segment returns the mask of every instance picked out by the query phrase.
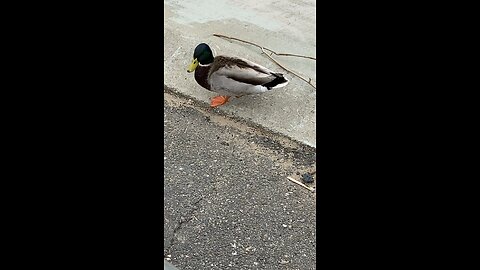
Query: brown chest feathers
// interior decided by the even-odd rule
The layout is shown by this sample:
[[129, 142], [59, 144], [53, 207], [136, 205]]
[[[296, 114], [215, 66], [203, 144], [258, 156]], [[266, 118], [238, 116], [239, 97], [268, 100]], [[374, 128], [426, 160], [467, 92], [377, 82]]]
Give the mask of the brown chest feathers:
[[210, 68], [210, 66], [200, 66], [200, 65], [195, 69], [195, 73], [194, 75], [195, 79], [199, 85], [203, 87], [208, 90], [211, 90], [210, 85], [208, 82], [208, 76]]

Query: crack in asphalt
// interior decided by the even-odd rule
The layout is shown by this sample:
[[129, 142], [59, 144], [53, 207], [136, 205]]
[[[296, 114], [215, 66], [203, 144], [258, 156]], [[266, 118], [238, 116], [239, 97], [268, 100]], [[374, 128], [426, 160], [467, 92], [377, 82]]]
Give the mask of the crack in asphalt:
[[[181, 216], [179, 221], [174, 228], [172, 236], [169, 242], [169, 246], [164, 249], [164, 258], [166, 258], [166, 255], [170, 254], [170, 250], [174, 245], [176, 241], [178, 233], [184, 226], [184, 224], [186, 224], [191, 221], [194, 217], [195, 212], [199, 211], [197, 206], [204, 198], [205, 197], [200, 197], [199, 199], [192, 203], [193, 208], [192, 209], [187, 215], [183, 216]], [[216, 188], [213, 189], [216, 191]]]

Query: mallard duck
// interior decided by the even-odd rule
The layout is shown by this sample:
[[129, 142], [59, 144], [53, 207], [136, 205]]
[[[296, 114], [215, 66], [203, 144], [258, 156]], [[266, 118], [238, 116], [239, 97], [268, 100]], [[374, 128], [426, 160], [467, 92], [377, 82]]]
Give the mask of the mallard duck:
[[220, 94], [211, 100], [211, 107], [216, 107], [226, 104], [231, 96], [240, 97], [246, 95], [266, 92], [272, 89], [282, 87], [288, 84], [288, 80], [281, 73], [277, 73], [266, 68], [260, 65], [245, 59], [235, 57], [221, 56], [214, 57], [211, 48], [205, 43], [198, 44], [194, 51], [193, 60], [187, 70], [190, 73], [195, 71], [194, 75], [195, 79], [199, 85], [206, 89]]

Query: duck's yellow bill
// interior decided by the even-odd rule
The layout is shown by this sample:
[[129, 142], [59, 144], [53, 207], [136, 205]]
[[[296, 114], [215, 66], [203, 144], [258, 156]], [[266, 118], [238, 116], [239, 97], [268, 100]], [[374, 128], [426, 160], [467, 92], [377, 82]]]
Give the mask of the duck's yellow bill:
[[195, 58], [189, 66], [187, 70], [187, 72], [191, 73], [192, 72], [196, 69], [199, 63], [197, 59]]

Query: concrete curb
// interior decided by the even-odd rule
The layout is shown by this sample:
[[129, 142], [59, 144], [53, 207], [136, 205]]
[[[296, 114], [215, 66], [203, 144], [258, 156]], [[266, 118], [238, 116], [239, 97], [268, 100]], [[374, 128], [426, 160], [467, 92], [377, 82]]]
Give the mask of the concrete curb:
[[[254, 122], [249, 119], [245, 118], [230, 112], [218, 110], [218, 108], [214, 109], [216, 114], [220, 115], [245, 124], [250, 127], [254, 128], [268, 134], [276, 137], [280, 137], [298, 144], [307, 149], [316, 150], [314, 146], [309, 145], [295, 139], [285, 134], [271, 130], [259, 124]], [[164, 93], [176, 96], [183, 99], [188, 100], [193, 104], [205, 110], [211, 109], [209, 103], [203, 100], [200, 100], [193, 96], [188, 95], [182, 92], [172, 88], [164, 85]]]

